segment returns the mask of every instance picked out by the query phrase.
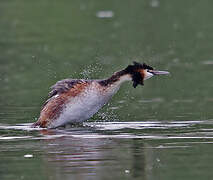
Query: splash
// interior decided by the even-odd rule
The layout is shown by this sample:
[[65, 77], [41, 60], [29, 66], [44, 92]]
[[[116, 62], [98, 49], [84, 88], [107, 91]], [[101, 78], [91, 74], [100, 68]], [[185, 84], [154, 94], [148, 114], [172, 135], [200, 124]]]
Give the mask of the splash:
[[91, 79], [93, 78], [91, 77], [96, 75], [102, 71], [102, 68], [101, 64], [97, 63], [93, 64], [91, 64], [85, 68], [83, 70], [80, 74], [82, 77], [82, 79]]
[[101, 120], [103, 122], [115, 121], [119, 121], [119, 120], [115, 112], [116, 109], [120, 109], [119, 108], [118, 106], [111, 106], [110, 102], [109, 104], [107, 104], [106, 110], [104, 112], [100, 111], [97, 113], [97, 117], [98, 117], [97, 119]]

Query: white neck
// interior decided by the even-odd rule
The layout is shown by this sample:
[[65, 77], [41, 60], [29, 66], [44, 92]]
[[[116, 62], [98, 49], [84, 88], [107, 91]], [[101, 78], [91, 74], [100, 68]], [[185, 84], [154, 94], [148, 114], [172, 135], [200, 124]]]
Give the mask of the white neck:
[[132, 79], [131, 75], [127, 74], [126, 74], [122, 76], [121, 76], [118, 81], [113, 84], [120, 86], [123, 82], [127, 81], [131, 81]]

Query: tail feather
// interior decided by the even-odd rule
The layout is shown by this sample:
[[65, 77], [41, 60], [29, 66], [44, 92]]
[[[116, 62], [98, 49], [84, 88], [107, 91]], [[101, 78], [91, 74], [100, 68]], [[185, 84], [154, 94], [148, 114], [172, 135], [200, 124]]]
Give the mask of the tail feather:
[[47, 128], [47, 121], [41, 121], [39, 118], [39, 120], [31, 125], [32, 128], [40, 127], [41, 128]]

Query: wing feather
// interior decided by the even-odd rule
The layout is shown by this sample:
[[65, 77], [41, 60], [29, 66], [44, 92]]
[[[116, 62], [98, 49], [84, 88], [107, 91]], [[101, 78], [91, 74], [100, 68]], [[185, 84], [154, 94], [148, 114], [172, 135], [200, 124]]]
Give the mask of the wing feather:
[[51, 87], [51, 90], [49, 94], [48, 95], [49, 99], [50, 98], [58, 94], [62, 94], [62, 93], [66, 92], [72, 88], [77, 84], [79, 84], [85, 82], [85, 80], [73, 79], [65, 79], [60, 81], [59, 81], [54, 85]]
[[53, 97], [57, 95], [59, 95], [68, 91], [76, 85], [79, 84], [87, 82], [86, 80], [76, 79], [64, 79], [59, 81], [50, 88], [51, 90], [48, 95], [48, 98], [44, 104], [43, 103], [42, 110], [43, 108], [52, 98]]

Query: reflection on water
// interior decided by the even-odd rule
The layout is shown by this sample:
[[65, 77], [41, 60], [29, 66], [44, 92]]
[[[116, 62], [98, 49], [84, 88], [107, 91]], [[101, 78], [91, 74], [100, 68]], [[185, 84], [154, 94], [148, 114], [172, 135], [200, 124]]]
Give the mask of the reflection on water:
[[[146, 122], [86, 122], [81, 126], [71, 127], [73, 126], [68, 126], [61, 128], [55, 129], [35, 128], [31, 128], [32, 123], [28, 123], [15, 125], [10, 125], [0, 124], [0, 130], [3, 132], [7, 130], [18, 131], [25, 136], [12, 136], [7, 134], [2, 136], [0, 136], [0, 140], [26, 139], [32, 139], [43, 140], [67, 137], [87, 139], [102, 139], [106, 138], [131, 139], [131, 138], [138, 139], [149, 139], [153, 140], [158, 139], [167, 139], [165, 140], [174, 139], [209, 139], [213, 138], [213, 129], [212, 131], [213, 124], [212, 120], [206, 120], [204, 121], [184, 121], [162, 122], [152, 121]], [[22, 132], [32, 133], [36, 133], [36, 135], [27, 136]]]
[[[0, 166], [2, 170], [9, 166], [18, 165], [23, 167], [19, 169], [8, 169], [3, 174], [4, 179], [10, 179], [5, 173], [20, 175], [25, 174], [24, 177], [30, 177], [31, 167], [27, 167], [26, 161], [30, 162], [35, 171], [42, 169], [40, 176], [45, 179], [47, 175], [53, 179], [80, 179], [84, 178], [89, 179], [101, 179], [108, 176], [114, 179], [119, 178], [127, 178], [149, 179], [156, 178], [156, 174], [167, 169], [173, 171], [182, 171], [183, 162], [185, 163], [184, 167], [190, 167], [196, 169], [192, 162], [197, 151], [204, 153], [208, 152], [211, 148], [205, 149], [206, 145], [213, 143], [213, 124], [211, 120], [205, 121], [187, 121], [163, 122], [101, 122], [93, 123], [87, 122], [81, 127], [72, 127], [60, 129], [36, 129], [30, 128], [30, 124], [21, 124], [13, 126], [1, 124], [0, 129], [1, 134], [0, 141], [1, 147], [0, 149], [2, 162]], [[205, 154], [195, 158], [200, 161], [196, 164], [201, 167], [207, 167], [211, 166]], [[171, 158], [176, 157], [175, 153], [181, 155], [182, 160], [176, 159], [174, 165]], [[12, 152], [16, 157], [16, 162], [12, 159], [7, 159]], [[170, 175], [170, 172], [165, 172], [162, 177]], [[191, 175], [193, 171], [189, 171], [187, 175]], [[29, 173], [24, 171], [25, 169], [29, 169]], [[40, 167], [35, 167], [38, 162]], [[166, 154], [171, 154], [168, 158]]]
[[[65, 1], [31, 0], [0, 1], [0, 35], [0, 176], [1, 180], [73, 179], [160, 179], [189, 180], [212, 179], [213, 123], [213, 99], [211, 78], [212, 74], [213, 55], [212, 50], [213, 44], [212, 1], [171, 1], [151, 0], [147, 1], [135, 0], [134, 2], [119, 0]], [[108, 106], [104, 107], [100, 112], [82, 127], [73, 127], [51, 130], [30, 128], [30, 123], [34, 122], [39, 115], [40, 109], [51, 86], [58, 80], [66, 78], [105, 78], [129, 64], [134, 60], [150, 64], [156, 68], [171, 71], [171, 76], [159, 78], [153, 78], [145, 82], [145, 86], [134, 89], [131, 83], [124, 84]], [[103, 122], [94, 122], [98, 120]]]

